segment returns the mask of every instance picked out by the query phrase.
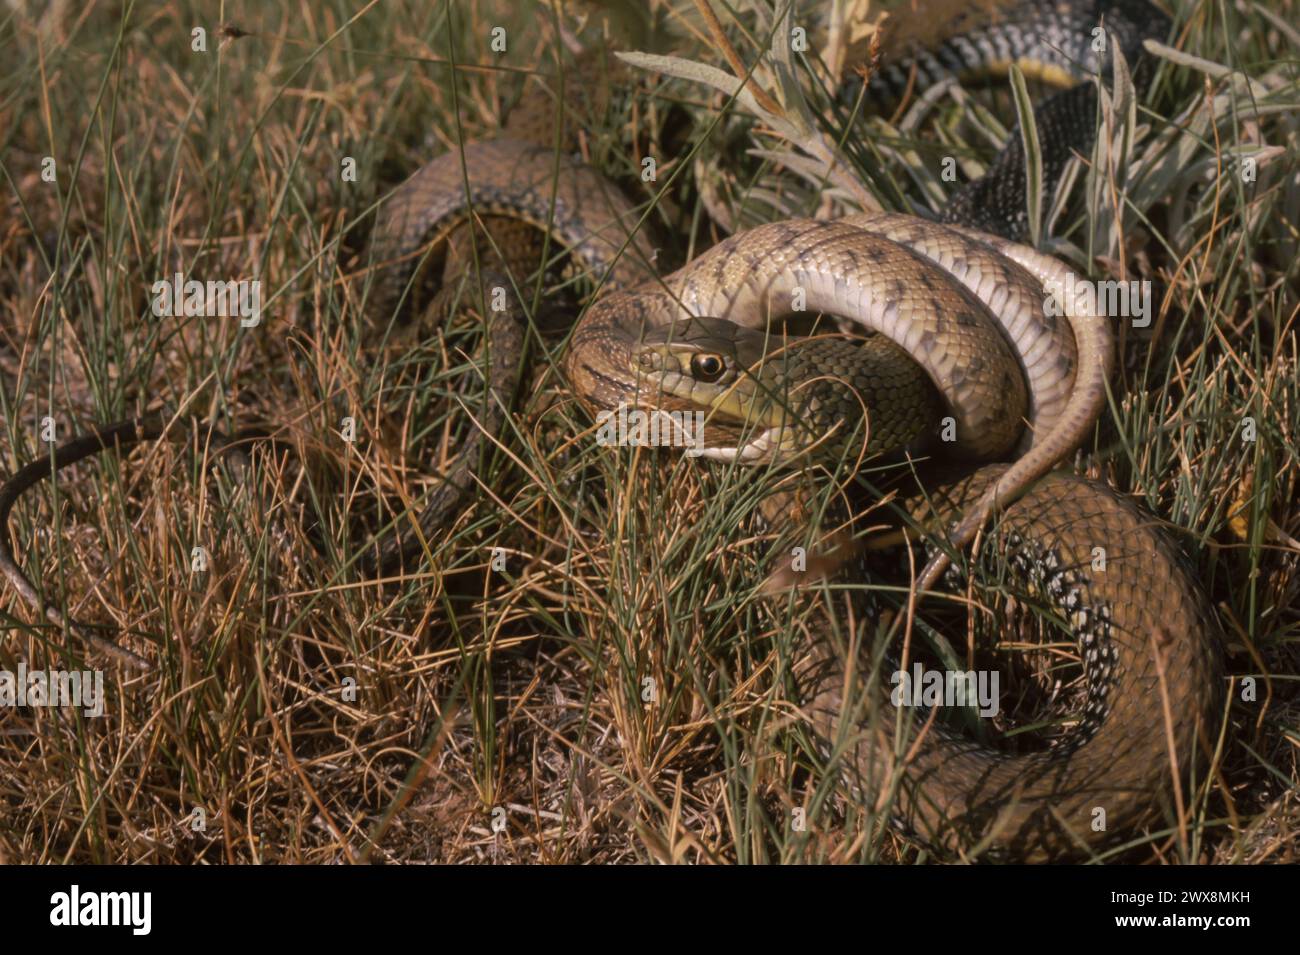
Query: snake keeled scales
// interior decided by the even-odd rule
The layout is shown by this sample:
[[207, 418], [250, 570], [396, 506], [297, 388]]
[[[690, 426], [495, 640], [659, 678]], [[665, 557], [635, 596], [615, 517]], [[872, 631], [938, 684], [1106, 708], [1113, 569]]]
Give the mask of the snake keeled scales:
[[[865, 408], [872, 451], [887, 451], [937, 431], [936, 414], [952, 415], [957, 448], [976, 459], [1019, 458], [927, 492], [939, 516], [927, 525], [959, 550], [983, 528], [1008, 565], [1068, 623], [1081, 649], [1087, 685], [1084, 713], [1069, 735], [1048, 751], [1013, 755], [983, 746], [936, 724], [899, 741], [884, 695], [862, 690], [845, 648], [813, 640], [799, 677], [803, 706], [855, 792], [869, 800], [893, 789], [895, 818], [925, 842], [959, 850], [982, 844], [1025, 858], [1054, 858], [1098, 848], [1148, 828], [1174, 827], [1188, 799], [1189, 773], [1218, 726], [1219, 652], [1214, 614], [1156, 522], [1099, 484], [1049, 471], [1089, 437], [1104, 406], [1114, 350], [1108, 318], [1063, 307], [1062, 319], [1045, 313], [1044, 283], [1065, 278], [1065, 266], [1013, 240], [1024, 235], [1024, 160], [1018, 148], [1005, 149], [986, 176], [959, 193], [938, 224], [900, 215], [864, 214], [833, 221], [793, 220], [738, 233], [663, 280], [655, 278], [655, 252], [630, 203], [591, 169], [554, 150], [553, 110], [520, 106], [498, 140], [469, 144], [423, 168], [386, 201], [372, 241], [376, 263], [408, 262], [432, 249], [445, 256], [444, 285], [469, 274], [469, 301], [503, 290], [505, 307], [485, 308], [493, 350], [482, 431], [493, 433], [504, 416], [522, 342], [516, 286], [539, 262], [541, 229], [604, 281], [573, 333], [564, 362], [575, 392], [595, 409], [630, 403], [670, 410], [705, 409], [746, 443], [706, 447], [708, 456], [753, 461], [794, 453]], [[946, 74], [1020, 64], [1046, 79], [1079, 78], [1105, 66], [1087, 51], [1093, 28], [1103, 23], [1132, 60], [1140, 58], [1140, 38], [1164, 33], [1166, 21], [1143, 0], [1010, 4], [988, 23], [971, 25], [882, 78], [886, 88], [928, 83]], [[1085, 81], [1036, 108], [1046, 179], [1052, 181], [1093, 123], [1093, 84]], [[783, 339], [767, 334], [768, 323], [803, 309], [837, 315], [879, 334], [863, 348], [827, 339]], [[451, 510], [467, 485], [478, 434], [417, 521], [426, 534]], [[380, 270], [371, 297], [388, 314], [407, 286], [410, 268]], [[412, 539], [405, 535], [374, 554], [371, 569], [389, 568], [412, 554]], [[0, 497], [0, 521], [18, 492], [40, 478], [39, 468]], [[692, 356], [719, 357], [718, 375], [698, 375]], [[923, 590], [938, 580], [944, 563], [933, 560], [916, 583]], [[158, 434], [119, 430], [109, 435], [123, 444]], [[11, 580], [26, 582], [4, 550], [0, 562]], [[484, 224], [476, 243], [467, 222], [473, 215]], [[64, 464], [109, 442], [93, 441]]]

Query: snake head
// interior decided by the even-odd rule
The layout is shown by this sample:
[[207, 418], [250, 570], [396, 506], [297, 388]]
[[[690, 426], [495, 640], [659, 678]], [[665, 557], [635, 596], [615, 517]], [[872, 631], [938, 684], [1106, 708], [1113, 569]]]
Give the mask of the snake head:
[[662, 410], [689, 410], [703, 413], [709, 434], [704, 455], [717, 459], [756, 462], [769, 460], [781, 452], [791, 453], [811, 438], [793, 425], [792, 405], [779, 394], [798, 379], [789, 363], [777, 357], [787, 353], [787, 339], [710, 316], [675, 321], [645, 334], [630, 356], [642, 384], [638, 404]]
[[639, 383], [636, 403], [647, 409], [702, 412], [706, 431], [704, 456], [759, 464], [806, 454], [885, 453], [914, 441], [937, 417], [938, 403], [925, 374], [895, 345], [879, 335], [864, 341], [829, 335], [788, 338], [716, 318], [698, 317], [669, 323], [644, 334], [628, 357]]
[[673, 322], [648, 332], [632, 351], [633, 370], [643, 381], [640, 404], [667, 409], [682, 409], [705, 412], [710, 415], [709, 423], [733, 432], [744, 422], [752, 420], [753, 398], [756, 392], [754, 374], [761, 365], [770, 336], [719, 318], [698, 317]]
[[682, 376], [683, 383], [688, 387], [691, 382], [723, 388], [733, 382], [751, 366], [761, 360], [764, 349], [765, 335], [718, 318], [698, 317], [673, 322], [647, 332], [639, 345], [633, 349], [632, 358], [640, 374], [660, 377], [673, 374]]

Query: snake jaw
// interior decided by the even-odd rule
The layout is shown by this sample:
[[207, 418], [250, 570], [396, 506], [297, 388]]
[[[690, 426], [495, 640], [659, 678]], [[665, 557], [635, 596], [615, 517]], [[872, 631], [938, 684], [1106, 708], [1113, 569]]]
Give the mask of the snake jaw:
[[[710, 435], [709, 442], [698, 455], [715, 461], [753, 465], [788, 461], [821, 443], [817, 429], [776, 397], [777, 390], [770, 381], [764, 381], [764, 370], [739, 370], [735, 375], [719, 382], [703, 382], [679, 370], [663, 370], [655, 377], [651, 389], [660, 402], [656, 407], [663, 408], [662, 395], [677, 399], [674, 403], [705, 414], [705, 426]], [[667, 363], [680, 367], [689, 365], [675, 357]]]
[[[646, 381], [649, 400], [640, 402], [652, 410], [686, 410], [702, 413], [711, 438], [697, 456], [749, 465], [787, 463], [840, 449], [841, 440], [851, 434], [855, 420], [870, 421], [862, 393], [878, 386], [866, 384], [873, 376], [872, 351], [838, 339], [790, 340], [730, 324], [714, 331], [720, 320], [694, 319], [668, 326], [634, 349], [631, 363], [638, 367]], [[716, 359], [715, 367], [704, 367], [701, 355]], [[849, 370], [855, 367], [862, 369], [858, 381]], [[891, 450], [888, 444], [872, 450]]]
[[786, 455], [797, 452], [798, 448], [786, 448], [785, 436], [787, 429], [777, 428], [767, 428], [753, 438], [743, 441], [737, 440], [734, 446], [705, 448], [699, 456], [723, 463], [740, 463], [748, 465], [764, 464], [786, 459]]
[[[732, 341], [721, 341], [700, 330], [699, 320], [693, 320], [642, 344], [634, 351], [633, 362], [645, 377], [650, 407], [666, 411], [669, 404], [684, 406], [685, 410], [704, 413], [705, 428], [711, 431], [713, 438], [699, 455], [722, 462], [765, 463], [775, 452], [795, 450], [785, 411], [770, 401], [763, 401], [754, 370], [744, 367]], [[711, 369], [702, 367], [701, 356], [715, 360], [722, 370], [703, 378]], [[736, 327], [727, 322], [728, 329], [734, 335]], [[716, 439], [720, 432], [725, 444]]]

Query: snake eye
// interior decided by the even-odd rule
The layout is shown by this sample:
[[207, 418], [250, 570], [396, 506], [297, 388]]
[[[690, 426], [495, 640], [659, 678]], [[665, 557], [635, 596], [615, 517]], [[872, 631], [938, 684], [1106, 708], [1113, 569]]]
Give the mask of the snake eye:
[[706, 382], [711, 382], [720, 377], [725, 369], [725, 364], [720, 356], [713, 354], [697, 354], [692, 357], [690, 366], [693, 377]]

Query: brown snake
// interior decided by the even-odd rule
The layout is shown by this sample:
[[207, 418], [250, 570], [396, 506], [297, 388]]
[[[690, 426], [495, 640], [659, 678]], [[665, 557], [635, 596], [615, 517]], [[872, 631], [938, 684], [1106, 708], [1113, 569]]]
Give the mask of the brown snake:
[[[1174, 549], [1151, 523], [1107, 488], [1066, 475], [1043, 476], [1088, 436], [1103, 408], [1115, 350], [1107, 320], [1060, 303], [1067, 320], [1044, 314], [1045, 282], [1066, 280], [1066, 267], [1030, 248], [987, 234], [898, 215], [870, 214], [832, 222], [782, 222], [733, 236], [666, 279], [629, 284], [653, 259], [635, 211], [612, 186], [594, 184], [583, 166], [521, 161], [530, 152], [499, 141], [470, 148], [464, 170], [449, 156], [420, 171], [396, 196], [396, 209], [380, 228], [381, 248], [406, 255], [464, 220], [466, 208], [519, 217], [546, 229], [608, 283], [575, 328], [565, 362], [575, 392], [596, 410], [627, 404], [670, 410], [691, 407], [637, 363], [639, 343], [703, 315], [759, 331], [791, 312], [792, 292], [802, 290], [807, 311], [834, 313], [887, 337], [913, 355], [956, 419], [957, 447], [977, 458], [997, 458], [1020, 442], [1021, 458], [930, 493], [945, 515], [963, 515], [946, 540], [953, 551], [969, 543], [994, 510], [1001, 510], [995, 537], [1012, 566], [1059, 609], [1081, 647], [1088, 685], [1086, 710], [1070, 737], [1051, 751], [1012, 756], [931, 727], [910, 759], [898, 759], [891, 720], [861, 720], [857, 709], [844, 707], [844, 661], [825, 641], [812, 647], [801, 680], [807, 708], [824, 739], [836, 739], [840, 720], [870, 729], [850, 734], [841, 761], [858, 790], [869, 795], [896, 787], [900, 821], [931, 844], [953, 847], [985, 843], [1026, 859], [1076, 854], [1160, 819], [1178, 820], [1173, 794], [1196, 759], [1195, 742], [1214, 738], [1219, 666], [1216, 621]], [[762, 435], [743, 447], [705, 447], [707, 457], [761, 460]], [[930, 588], [947, 564], [941, 551], [918, 578], [917, 592]], [[1093, 549], [1102, 545], [1110, 555], [1103, 571], [1093, 571]]]
[[[953, 848], [983, 843], [1027, 859], [1056, 857], [1105, 844], [1162, 816], [1174, 823], [1181, 816], [1169, 795], [1217, 728], [1219, 658], [1214, 616], [1173, 548], [1149, 521], [1103, 486], [1065, 475], [1042, 476], [1089, 435], [1102, 408], [1114, 347], [1104, 318], [1065, 309], [1069, 323], [1044, 315], [1044, 282], [1063, 279], [1064, 266], [1025, 247], [991, 236], [894, 215], [867, 215], [831, 222], [797, 221], [761, 227], [726, 240], [659, 284], [609, 294], [592, 305], [574, 333], [567, 364], [577, 391], [599, 408], [625, 401], [652, 407], [681, 407], [661, 399], [662, 378], [644, 372], [633, 357], [641, 340], [679, 328], [688, 351], [692, 317], [706, 316], [757, 329], [790, 315], [793, 290], [802, 290], [808, 311], [836, 314], [889, 338], [916, 359], [957, 420], [957, 445], [978, 458], [1009, 452], [1026, 418], [1033, 439], [1015, 464], [983, 469], [970, 479], [930, 492], [944, 516], [961, 515], [945, 542], [956, 550], [967, 544], [994, 509], [1001, 510], [995, 540], [1012, 569], [1058, 611], [1081, 648], [1088, 688], [1085, 712], [1068, 738], [1050, 751], [1012, 756], [932, 727], [905, 761], [895, 748], [893, 721], [844, 709], [845, 660], [825, 642], [813, 646], [801, 690], [823, 738], [835, 739], [841, 717], [863, 732], [848, 735], [841, 758], [862, 793], [898, 790], [895, 813], [928, 843]], [[761, 461], [768, 455], [746, 453], [770, 437], [762, 430], [744, 446], [705, 447], [707, 456]], [[918, 577], [917, 591], [928, 589], [947, 565], [941, 551]], [[778, 337], [768, 342], [768, 352], [798, 347]], [[1108, 554], [1103, 570], [1093, 569], [1098, 546]]]
[[[796, 289], [809, 312], [834, 314], [885, 337], [910, 354], [956, 423], [956, 448], [979, 461], [1003, 458], [1019, 446], [1020, 458], [929, 491], [938, 519], [912, 508], [948, 546], [933, 557], [914, 583], [917, 594], [937, 583], [949, 561], [996, 516], [986, 541], [1066, 622], [1081, 651], [1087, 684], [1086, 709], [1065, 741], [1046, 751], [1011, 755], [935, 726], [904, 725], [900, 739], [885, 694], [859, 692], [858, 650], [814, 640], [798, 673], [802, 704], [827, 754], [859, 795], [876, 805], [893, 793], [892, 814], [925, 842], [960, 852], [978, 844], [1031, 860], [1091, 852], [1150, 826], [1174, 828], [1187, 819], [1194, 770], [1217, 735], [1221, 664], [1214, 613], [1155, 522], [1103, 486], [1074, 476], [1047, 473], [1089, 437], [1103, 408], [1115, 349], [1104, 317], [1067, 311], [1067, 320], [1046, 316], [1044, 283], [1065, 276], [1065, 266], [1025, 246], [991, 235], [897, 215], [868, 214], [830, 222], [799, 220], [762, 227], [727, 239], [666, 279], [653, 279], [653, 250], [632, 204], [600, 176], [523, 128], [507, 128], [502, 139], [469, 145], [424, 167], [388, 199], [373, 238], [374, 258], [383, 265], [445, 250], [444, 286], [469, 273], [494, 344], [482, 432], [495, 432], [508, 406], [508, 386], [522, 338], [516, 283], [540, 264], [539, 239], [518, 223], [544, 231], [603, 284], [575, 329], [564, 362], [575, 392], [595, 410], [627, 403], [675, 411], [692, 406], [679, 394], [668, 394], [662, 369], [647, 374], [642, 347], [651, 338], [670, 349], [678, 329], [689, 345], [693, 317], [720, 319], [764, 337], [773, 321], [792, 315]], [[468, 486], [478, 435], [415, 522], [425, 536]], [[779, 435], [769, 429], [741, 444], [708, 447], [715, 459], [766, 460]], [[373, 298], [389, 313], [408, 285], [409, 268], [380, 272]], [[414, 553], [409, 538], [384, 544], [371, 566], [389, 568]], [[11, 580], [22, 578], [5, 547], [0, 562]], [[773, 337], [766, 353], [797, 347], [797, 341]], [[1106, 550], [1104, 569], [1094, 569], [1096, 547]], [[753, 378], [762, 360], [735, 370]], [[474, 247], [470, 223], [483, 224]], [[526, 123], [542, 111], [524, 109]], [[0, 503], [5, 518], [13, 494]]]

